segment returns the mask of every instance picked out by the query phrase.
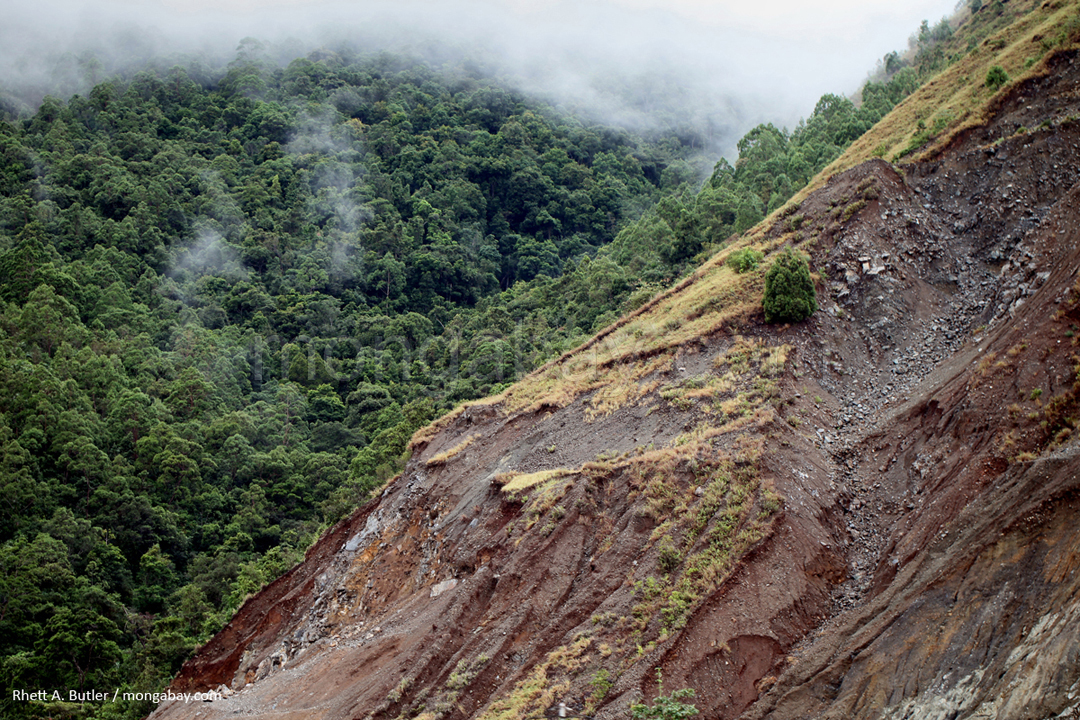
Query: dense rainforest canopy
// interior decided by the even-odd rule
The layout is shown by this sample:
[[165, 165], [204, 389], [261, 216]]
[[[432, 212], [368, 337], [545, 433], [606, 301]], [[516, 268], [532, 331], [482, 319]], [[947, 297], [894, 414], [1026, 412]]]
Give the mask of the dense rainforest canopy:
[[[736, 164], [721, 161], [707, 181], [696, 172], [690, 143], [675, 137], [645, 137], [579, 121], [464, 67], [436, 68], [392, 55], [365, 57], [321, 51], [277, 69], [260, 62], [257, 43], [245, 40], [233, 65], [219, 72], [178, 68], [103, 81], [85, 97], [47, 98], [33, 116], [0, 120], [0, 674], [4, 717], [25, 716], [30, 705], [10, 703], [12, 688], [159, 690], [201, 639], [221, 626], [246, 595], [294, 564], [313, 537], [398, 471], [410, 433], [458, 402], [490, 394], [637, 306], [700, 259], [777, 207], [917, 85], [916, 70], [899, 68], [864, 90], [862, 105], [828, 94], [793, 132], [760, 125], [741, 140]], [[49, 711], [67, 716], [140, 717], [147, 704], [60, 705]]]

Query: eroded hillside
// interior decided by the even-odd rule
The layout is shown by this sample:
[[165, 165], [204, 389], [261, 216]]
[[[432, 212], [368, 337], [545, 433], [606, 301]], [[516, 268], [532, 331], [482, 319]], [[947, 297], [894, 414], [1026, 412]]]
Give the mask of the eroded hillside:
[[763, 325], [759, 300], [764, 269], [736, 275], [722, 253], [689, 278], [592, 340], [489, 401], [467, 405], [416, 435], [408, 467], [385, 491], [322, 538], [301, 564], [247, 602], [229, 625], [183, 667], [175, 690], [228, 688], [227, 697], [211, 703], [162, 705], [153, 717], [380, 718], [515, 718], [553, 716], [562, 702], [571, 716], [627, 717], [629, 704], [657, 694], [655, 667], [663, 668], [664, 691], [691, 686], [703, 717], [1028, 718], [1080, 711], [1080, 606], [1077, 444], [1080, 307], [1080, 61], [1071, 50], [1044, 60], [1046, 72], [1009, 87], [993, 104], [987, 122], [959, 133], [934, 157], [899, 169], [879, 159], [845, 170], [751, 238], [770, 253], [792, 243], [810, 255], [822, 308], [808, 322], [786, 328]]

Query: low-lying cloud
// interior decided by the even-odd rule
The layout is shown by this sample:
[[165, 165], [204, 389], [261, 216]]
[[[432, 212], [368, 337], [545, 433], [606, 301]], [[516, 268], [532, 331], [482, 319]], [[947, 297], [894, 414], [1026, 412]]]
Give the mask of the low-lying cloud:
[[[834, 22], [839, 37], [853, 37], [843, 48], [828, 34], [830, 4], [808, 9], [806, 4], [764, 3], [761, 9], [682, 0], [663, 8], [651, 0], [518, 2], [507, 0], [321, 2], [317, 0], [237, 0], [199, 4], [185, 1], [83, 3], [61, 0], [48, 0], [8, 10], [0, 34], [0, 86], [11, 104], [30, 110], [46, 92], [63, 97], [86, 92], [98, 80], [124, 68], [197, 64], [208, 73], [235, 58], [238, 44], [245, 36], [264, 40], [271, 60], [282, 64], [318, 48], [354, 47], [364, 51], [404, 52], [437, 62], [458, 63], [465, 58], [500, 75], [511, 84], [594, 120], [630, 127], [692, 128], [716, 152], [732, 156], [734, 143], [747, 129], [764, 120], [791, 127], [811, 110], [822, 92], [852, 93], [878, 57], [903, 45], [884, 38], [901, 38], [917, 28], [918, 19], [899, 29], [902, 19], [881, 2], [879, 10], [848, 8], [849, 0], [831, 0], [845, 11]], [[915, 18], [927, 7], [949, 8], [939, 0], [924, 0], [905, 11]]]

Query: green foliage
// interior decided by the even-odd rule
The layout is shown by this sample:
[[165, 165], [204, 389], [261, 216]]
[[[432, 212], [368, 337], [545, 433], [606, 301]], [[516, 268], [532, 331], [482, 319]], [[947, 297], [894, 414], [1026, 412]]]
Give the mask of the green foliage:
[[839, 220], [842, 222], [846, 222], [850, 219], [867, 205], [867, 201], [864, 198], [851, 203], [844, 208], [840, 214]]
[[606, 668], [600, 668], [588, 683], [592, 690], [590, 701], [594, 705], [604, 699], [613, 685], [610, 673]]
[[798, 322], [808, 317], [817, 310], [816, 294], [806, 258], [796, 253], [789, 246], [780, 255], [766, 274], [763, 304], [766, 321], [770, 323], [789, 322]]
[[658, 566], [666, 573], [674, 572], [682, 561], [682, 554], [667, 537], [660, 545], [658, 559]]
[[996, 91], [1010, 81], [1007, 72], [1001, 66], [995, 65], [988, 70], [985, 80], [985, 86], [992, 91]]
[[751, 248], [745, 248], [733, 252], [729, 255], [726, 261], [727, 265], [733, 269], [736, 273], [743, 273], [756, 270], [759, 264], [764, 258], [764, 252]]
[[682, 702], [684, 700], [691, 700], [696, 696], [693, 688], [685, 688], [674, 692], [669, 696], [663, 696], [663, 682], [661, 670], [657, 668], [658, 695], [654, 699], [651, 707], [644, 704], [635, 704], [631, 706], [632, 717], [636, 720], [655, 718], [663, 720], [681, 720], [699, 715], [699, 710], [691, 703]]

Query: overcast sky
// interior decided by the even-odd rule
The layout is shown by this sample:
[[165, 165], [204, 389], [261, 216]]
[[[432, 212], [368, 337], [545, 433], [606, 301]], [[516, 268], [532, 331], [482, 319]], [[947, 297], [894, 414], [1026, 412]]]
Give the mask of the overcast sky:
[[[240, 39], [251, 35], [298, 53], [350, 39], [367, 48], [424, 52], [438, 44], [458, 53], [497, 59], [523, 89], [541, 92], [572, 108], [590, 106], [616, 123], [656, 110], [719, 122], [738, 135], [764, 119], [788, 126], [810, 113], [822, 93], [853, 94], [879, 59], [891, 50], [903, 50], [923, 19], [934, 23], [954, 11], [957, 0], [824, 0], [797, 2], [770, 0], [360, 0], [117, 0], [110, 2], [41, 0], [6, 9], [0, 28], [0, 88], [10, 89], [24, 79], [55, 80], [59, 58], [95, 54], [111, 69], [119, 58], [204, 53], [231, 60]], [[626, 99], [626, 82], [648, 85], [641, 98]]]

